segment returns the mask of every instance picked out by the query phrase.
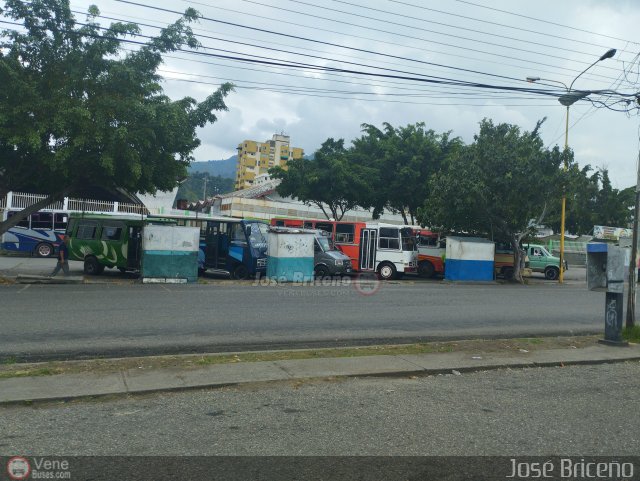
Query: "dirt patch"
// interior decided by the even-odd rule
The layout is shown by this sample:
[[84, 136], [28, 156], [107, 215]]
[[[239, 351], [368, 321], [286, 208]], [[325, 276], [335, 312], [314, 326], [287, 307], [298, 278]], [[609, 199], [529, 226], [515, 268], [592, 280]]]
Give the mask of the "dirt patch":
[[467, 352], [480, 355], [484, 353], [503, 353], [507, 355], [517, 352], [529, 352], [539, 350], [571, 348], [578, 349], [594, 345], [601, 336], [578, 336], [574, 337], [553, 337], [483, 340], [471, 340], [394, 345], [384, 345], [350, 348], [312, 349], [304, 350], [247, 352], [231, 354], [182, 355], [170, 356], [156, 356], [129, 358], [84, 360], [80, 361], [58, 361], [42, 363], [19, 363], [9, 360], [0, 366], [0, 379], [4, 378], [34, 376], [42, 376], [89, 372], [108, 373], [131, 369], [163, 369], [167, 368], [186, 369], [196, 369], [206, 365], [251, 362], [347, 357], [355, 357], [377, 355], [400, 355], [457, 352]]

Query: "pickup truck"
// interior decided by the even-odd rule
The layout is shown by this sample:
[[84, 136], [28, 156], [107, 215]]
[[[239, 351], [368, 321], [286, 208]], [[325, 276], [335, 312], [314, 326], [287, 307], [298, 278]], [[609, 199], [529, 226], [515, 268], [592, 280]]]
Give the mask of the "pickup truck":
[[[512, 250], [503, 248], [500, 246], [496, 246], [496, 250], [494, 256], [494, 261], [495, 277], [502, 277], [508, 280], [512, 279], [514, 276], [514, 255]], [[527, 277], [531, 275], [531, 271], [529, 263], [529, 259], [525, 250], [523, 250], [524, 264], [524, 268], [522, 271], [522, 276]]]
[[[554, 280], [558, 279], [560, 272], [560, 261], [559, 257], [553, 256], [543, 245], [535, 244], [528, 244], [524, 246], [529, 258], [531, 271], [535, 272], [544, 273], [546, 279], [550, 280]], [[568, 270], [568, 265], [566, 259], [564, 259], [564, 271]]]

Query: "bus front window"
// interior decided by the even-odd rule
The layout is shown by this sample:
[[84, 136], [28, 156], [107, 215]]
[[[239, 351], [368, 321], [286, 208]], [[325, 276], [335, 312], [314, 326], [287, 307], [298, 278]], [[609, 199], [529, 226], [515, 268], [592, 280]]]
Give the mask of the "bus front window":
[[252, 247], [258, 250], [266, 252], [267, 248], [268, 225], [263, 223], [256, 222], [248, 225], [249, 243]]
[[400, 230], [402, 245], [402, 251], [413, 251], [417, 250], [417, 246], [415, 237], [411, 229], [407, 228], [404, 228]]

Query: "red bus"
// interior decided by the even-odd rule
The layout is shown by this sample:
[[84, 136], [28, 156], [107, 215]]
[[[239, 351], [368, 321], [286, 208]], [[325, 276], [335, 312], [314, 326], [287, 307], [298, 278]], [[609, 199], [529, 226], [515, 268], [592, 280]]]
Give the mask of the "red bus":
[[389, 279], [400, 278], [406, 272], [417, 272], [417, 247], [414, 234], [412, 229], [404, 226], [366, 222], [352, 222], [306, 219], [274, 218], [270, 224], [277, 226], [319, 229], [330, 233], [337, 248], [350, 257], [353, 271], [375, 271], [381, 279]]
[[425, 277], [429, 278], [438, 275], [444, 275], [445, 263], [445, 253], [446, 249], [444, 243], [444, 239], [440, 238], [439, 234], [428, 230], [415, 228], [414, 233], [416, 236], [418, 247], [418, 273], [421, 277]]

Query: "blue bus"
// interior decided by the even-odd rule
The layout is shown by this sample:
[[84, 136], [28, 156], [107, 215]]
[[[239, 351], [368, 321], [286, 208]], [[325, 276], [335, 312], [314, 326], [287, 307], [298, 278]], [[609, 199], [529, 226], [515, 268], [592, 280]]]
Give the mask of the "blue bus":
[[198, 215], [150, 215], [149, 218], [158, 217], [176, 219], [179, 225], [200, 227], [200, 239], [199, 270], [201, 274], [209, 270], [213, 273], [217, 272], [227, 274], [234, 279], [244, 279], [257, 276], [264, 276], [266, 272], [267, 254], [267, 242], [269, 225], [262, 221], [209, 216], [205, 214]]
[[[54, 255], [63, 238], [67, 225], [69, 214], [65, 211], [50, 210], [36, 212], [21, 221], [2, 235], [1, 244], [2, 249], [9, 251], [26, 253], [40, 257], [48, 257]], [[9, 209], [3, 212], [2, 221], [6, 220], [20, 211]]]

